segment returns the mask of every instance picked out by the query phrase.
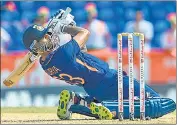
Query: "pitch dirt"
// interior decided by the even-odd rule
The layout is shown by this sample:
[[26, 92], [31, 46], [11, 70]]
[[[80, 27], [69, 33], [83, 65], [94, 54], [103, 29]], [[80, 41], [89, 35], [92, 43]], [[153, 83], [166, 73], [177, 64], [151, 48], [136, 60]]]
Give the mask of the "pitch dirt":
[[176, 111], [170, 114], [164, 116], [158, 119], [153, 119], [145, 121], [141, 121], [139, 120], [135, 121], [123, 120], [125, 121], [113, 120], [98, 120], [94, 118], [81, 115], [77, 114], [73, 114], [71, 120], [59, 120], [57, 116], [56, 115], [56, 107], [52, 108], [47, 107], [43, 107], [37, 108], [32, 107], [30, 108], [1, 108], [1, 124], [176, 124]]

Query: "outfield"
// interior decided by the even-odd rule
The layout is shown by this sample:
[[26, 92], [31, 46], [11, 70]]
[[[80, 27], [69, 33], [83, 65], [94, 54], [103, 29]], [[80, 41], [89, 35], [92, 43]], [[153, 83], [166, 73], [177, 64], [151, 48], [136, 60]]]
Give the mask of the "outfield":
[[29, 108], [1, 108], [1, 123], [4, 124], [40, 124], [38, 123], [45, 124], [84, 124], [90, 123], [88, 124], [127, 124], [176, 124], [176, 111], [168, 115], [162, 117], [158, 119], [154, 119], [146, 121], [142, 121], [138, 120], [139, 121], [133, 121], [125, 120], [120, 122], [119, 120], [98, 120], [94, 118], [81, 115], [77, 114], [73, 114], [72, 119], [73, 120], [67, 120], [63, 121], [58, 119], [56, 115], [56, 108], [35, 108], [33, 107]]

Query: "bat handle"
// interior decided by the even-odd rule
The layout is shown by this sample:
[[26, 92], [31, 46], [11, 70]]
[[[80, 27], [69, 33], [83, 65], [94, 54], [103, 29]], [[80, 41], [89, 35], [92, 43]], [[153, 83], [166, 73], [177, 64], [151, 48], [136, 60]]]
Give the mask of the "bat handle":
[[64, 13], [62, 17], [63, 19], [67, 17], [67, 15], [71, 12], [71, 8], [67, 7], [65, 12]]
[[40, 55], [35, 55], [31, 53], [30, 61], [32, 62], [36, 60], [39, 56]]

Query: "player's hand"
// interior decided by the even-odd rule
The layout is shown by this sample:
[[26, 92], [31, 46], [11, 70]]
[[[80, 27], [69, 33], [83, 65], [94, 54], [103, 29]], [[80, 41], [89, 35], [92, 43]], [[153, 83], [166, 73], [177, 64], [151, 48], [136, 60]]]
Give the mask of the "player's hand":
[[65, 26], [76, 26], [76, 24], [74, 20], [74, 16], [73, 16], [70, 14], [68, 13], [72, 10], [67, 10], [71, 8], [67, 8], [66, 11], [65, 11], [61, 9], [54, 14], [54, 15], [50, 20], [47, 27], [48, 28], [50, 29], [48, 31], [53, 34], [54, 33], [59, 33], [59, 34], [63, 33], [62, 30], [64, 27]]
[[66, 25], [60, 22], [62, 21], [56, 18], [53, 18], [50, 22], [48, 26], [48, 32], [52, 33], [53, 35], [53, 33], [62, 34], [63, 33], [62, 30], [64, 27]]
[[73, 26], [76, 26], [76, 22], [74, 20], [74, 16], [70, 14], [68, 14], [64, 19], [63, 14], [66, 12], [64, 10], [60, 9], [60, 10], [56, 12], [52, 18], [57, 19], [59, 19], [62, 24]]

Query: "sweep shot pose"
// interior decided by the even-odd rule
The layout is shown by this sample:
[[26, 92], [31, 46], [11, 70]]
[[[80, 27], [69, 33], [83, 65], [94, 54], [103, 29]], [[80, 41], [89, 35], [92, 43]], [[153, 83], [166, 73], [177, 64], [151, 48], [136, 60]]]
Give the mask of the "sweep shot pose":
[[[60, 94], [60, 98], [58, 107], [57, 114], [60, 119], [70, 119], [72, 113], [77, 113], [101, 119], [114, 119], [118, 118], [118, 106], [117, 101], [118, 97], [117, 70], [113, 69], [110, 69], [107, 63], [87, 53], [86, 47], [85, 45], [89, 36], [89, 31], [81, 27], [77, 27], [73, 17], [70, 13], [64, 19], [63, 16], [65, 12], [64, 10], [60, 10], [53, 16], [49, 22], [47, 27], [43, 27], [35, 24], [26, 29], [23, 36], [23, 41], [26, 48], [34, 54], [41, 53], [40, 63], [44, 71], [49, 75], [55, 79], [64, 80], [65, 82], [83, 87], [87, 94], [85, 95], [81, 95], [71, 92], [67, 90], [63, 90]], [[145, 117], [157, 118], [169, 113], [175, 110], [176, 106], [173, 100], [166, 98], [161, 98], [158, 93], [153, 90], [147, 85], [145, 87], [145, 91], [149, 96], [146, 97], [146, 110]], [[129, 117], [128, 103], [129, 83], [129, 76], [123, 71], [123, 84], [124, 108], [124, 117], [125, 119]], [[139, 110], [139, 88], [140, 90], [139, 83], [135, 78], [134, 81], [134, 94], [136, 98], [135, 101], [135, 118], [139, 118], [140, 115]], [[63, 34], [71, 34], [72, 39], [65, 44], [60, 46], [60, 36]]]

